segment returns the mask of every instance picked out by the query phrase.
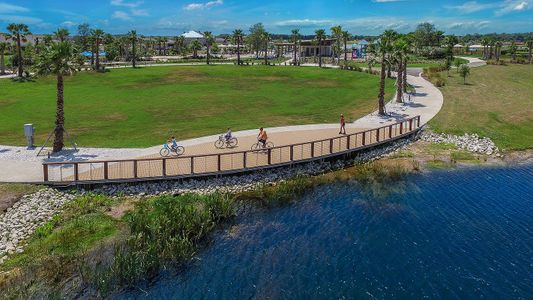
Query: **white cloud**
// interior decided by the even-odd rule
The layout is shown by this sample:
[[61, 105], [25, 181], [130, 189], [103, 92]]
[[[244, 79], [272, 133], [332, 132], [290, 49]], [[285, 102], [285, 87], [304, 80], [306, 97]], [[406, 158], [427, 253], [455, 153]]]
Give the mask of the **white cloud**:
[[78, 23], [70, 21], [66, 21], [60, 24], [61, 27], [70, 28], [78, 25]]
[[123, 0], [111, 0], [110, 4], [114, 6], [118, 6], [134, 8], [139, 6], [139, 5], [143, 4], [143, 1], [139, 1], [131, 2]]
[[458, 12], [459, 13], [465, 14], [472, 13], [484, 10], [495, 8], [499, 6], [499, 4], [497, 3], [479, 3], [475, 1], [468, 1], [461, 5], [453, 6], [446, 6], [446, 8], [454, 10]]
[[26, 24], [31, 25], [41, 24], [43, 21], [42, 19], [31, 17], [26, 16], [8, 15], [0, 15], [0, 23], [4, 22], [7, 23], [22, 23]]
[[513, 0], [507, 0], [502, 4], [500, 9], [496, 11], [496, 15], [498, 15], [498, 16], [513, 12], [524, 11], [532, 8], [527, 0], [517, 0], [519, 1]]
[[29, 10], [30, 9], [21, 6], [13, 5], [7, 3], [1, 2], [0, 3], [0, 13], [6, 14], [13, 13], [28, 12]]
[[215, 1], [211, 1], [203, 3], [192, 3], [188, 4], [183, 7], [184, 10], [197, 10], [208, 9], [215, 6], [221, 5], [224, 3], [223, 0], [213, 0]]
[[149, 14], [147, 10], [143, 9], [131, 9], [131, 14], [134, 16], [149, 16]]
[[132, 19], [129, 14], [123, 11], [115, 11], [112, 16], [113, 18], [121, 20], [128, 21], [132, 20]]

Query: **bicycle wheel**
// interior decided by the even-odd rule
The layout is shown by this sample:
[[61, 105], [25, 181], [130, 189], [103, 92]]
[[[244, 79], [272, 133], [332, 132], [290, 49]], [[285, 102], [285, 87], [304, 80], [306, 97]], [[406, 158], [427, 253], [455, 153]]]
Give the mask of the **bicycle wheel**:
[[170, 153], [169, 149], [167, 148], [162, 148], [159, 153], [160, 153], [161, 156], [164, 157], [168, 156]]
[[253, 151], [257, 151], [261, 149], [261, 147], [260, 143], [255, 143], [251, 146], [251, 150]]
[[233, 148], [235, 148], [237, 146], [238, 142], [239, 141], [235, 138], [231, 138], [228, 142], [227, 145], [228, 143], [228, 147]]
[[173, 154], [176, 156], [179, 156], [183, 154], [184, 154], [185, 150], [186, 149], [182, 146], [178, 146], [174, 152], [173, 150]]
[[274, 146], [275, 145], [271, 142], [267, 142], [266, 145], [265, 149], [266, 148], [273, 148]]
[[214, 144], [215, 148], [219, 149], [223, 149], [225, 145], [225, 142], [222, 140], [217, 140]]

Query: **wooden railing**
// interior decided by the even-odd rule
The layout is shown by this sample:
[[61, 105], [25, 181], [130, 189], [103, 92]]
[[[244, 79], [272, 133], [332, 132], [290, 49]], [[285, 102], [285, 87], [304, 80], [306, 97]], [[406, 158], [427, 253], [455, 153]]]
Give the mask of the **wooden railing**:
[[142, 158], [136, 159], [112, 160], [84, 161], [43, 162], [43, 182], [55, 183], [131, 181], [157, 179], [190, 177], [202, 175], [210, 175], [234, 173], [311, 161], [358, 151], [407, 136], [420, 128], [420, 116], [416, 116], [397, 123], [352, 134], [326, 139], [269, 148], [264, 150], [258, 151], [249, 150], [223, 153], [172, 157]]

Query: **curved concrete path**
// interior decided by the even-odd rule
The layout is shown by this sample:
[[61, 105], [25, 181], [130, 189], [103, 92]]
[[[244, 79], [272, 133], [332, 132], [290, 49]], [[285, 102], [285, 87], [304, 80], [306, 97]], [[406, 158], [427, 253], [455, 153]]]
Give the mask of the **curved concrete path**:
[[[403, 103], [389, 102], [386, 106], [386, 110], [389, 116], [385, 117], [379, 116], [376, 111], [346, 125], [347, 133], [354, 133], [368, 129], [375, 128], [398, 122], [405, 119], [419, 115], [421, 116], [421, 124], [425, 124], [439, 112], [443, 104], [443, 96], [439, 89], [420, 76], [407, 75], [408, 83], [415, 87], [416, 93], [406, 96]], [[0, 146], [0, 182], [42, 182], [42, 162], [47, 157], [36, 157], [37, 149], [27, 151], [25, 147]], [[285, 145], [328, 138], [338, 136], [339, 124], [317, 124], [266, 128], [270, 140], [277, 146]], [[73, 161], [123, 159], [158, 156], [161, 144], [153, 147], [142, 149], [111, 149], [81, 148], [79, 152], [65, 151], [53, 157], [48, 161]], [[247, 150], [255, 143], [258, 129], [234, 132], [234, 134], [239, 140], [239, 146], [234, 149], [216, 150], [213, 145], [219, 135], [208, 136], [180, 141], [179, 144], [185, 146], [187, 155], [207, 154]], [[474, 63], [479, 64], [475, 59], [466, 57]]]

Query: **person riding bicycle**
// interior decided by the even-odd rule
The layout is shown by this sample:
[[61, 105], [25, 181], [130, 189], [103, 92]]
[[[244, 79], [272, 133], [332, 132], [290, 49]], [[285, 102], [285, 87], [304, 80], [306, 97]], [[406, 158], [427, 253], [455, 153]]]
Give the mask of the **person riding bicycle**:
[[259, 130], [258, 139], [258, 141], [262, 143], [264, 149], [265, 147], [266, 149], [266, 145], [268, 137], [268, 136], [265, 130], [261, 127]]
[[225, 135], [224, 134], [224, 138], [226, 139], [226, 142], [229, 142], [232, 138], [232, 133], [231, 128], [228, 128], [228, 129]]
[[176, 138], [173, 135], [171, 139], [171, 145], [172, 143], [171, 147], [173, 150], [177, 149], [178, 146]]

